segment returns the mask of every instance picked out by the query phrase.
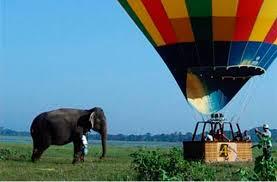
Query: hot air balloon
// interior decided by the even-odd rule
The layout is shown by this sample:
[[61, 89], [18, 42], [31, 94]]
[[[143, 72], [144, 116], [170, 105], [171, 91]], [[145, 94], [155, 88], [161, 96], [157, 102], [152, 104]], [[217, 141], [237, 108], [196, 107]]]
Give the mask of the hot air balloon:
[[214, 113], [220, 110], [230, 102], [230, 101], [249, 79], [255, 76], [263, 74], [277, 57], [277, 23], [276, 19], [277, 15], [277, 0], [119, 0], [120, 3], [159, 54], [171, 72], [187, 100], [193, 106], [200, 112], [206, 114]]

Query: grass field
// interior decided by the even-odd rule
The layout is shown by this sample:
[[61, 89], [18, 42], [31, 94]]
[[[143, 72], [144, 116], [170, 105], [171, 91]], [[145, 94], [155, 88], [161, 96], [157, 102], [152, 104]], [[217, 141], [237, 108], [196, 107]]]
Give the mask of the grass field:
[[[85, 162], [80, 164], [74, 165], [71, 164], [72, 158], [72, 144], [60, 147], [51, 146], [43, 155], [40, 161], [33, 163], [30, 160], [32, 145], [30, 144], [22, 144], [0, 143], [0, 149], [8, 149], [16, 153], [8, 159], [2, 160], [0, 158], [0, 180], [37, 180], [35, 181], [44, 180], [99, 180], [136, 180], [136, 174], [131, 165], [130, 153], [137, 151], [140, 147], [136, 146], [119, 146], [113, 145], [109, 147], [107, 157], [104, 161], [99, 159], [101, 149], [98, 144], [93, 146], [90, 150]], [[232, 173], [242, 167], [252, 167], [254, 163], [237, 163], [235, 164], [219, 164], [209, 165], [217, 171], [217, 180], [238, 180], [237, 176]], [[157, 147], [148, 147], [148, 149], [154, 149]], [[257, 155], [257, 151], [254, 151], [254, 155]], [[168, 150], [168, 148], [164, 148], [161, 150]], [[277, 157], [276, 152], [273, 156]]]

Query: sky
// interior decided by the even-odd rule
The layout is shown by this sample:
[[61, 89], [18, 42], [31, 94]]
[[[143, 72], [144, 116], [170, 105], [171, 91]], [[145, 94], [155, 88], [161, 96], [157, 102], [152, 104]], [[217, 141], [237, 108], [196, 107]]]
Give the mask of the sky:
[[[34, 117], [42, 112], [60, 108], [70, 108], [89, 109], [99, 105], [104, 109], [108, 122], [108, 129], [110, 134], [143, 134], [149, 132], [153, 134], [179, 132], [193, 132], [197, 120], [202, 120], [202, 116], [189, 106], [173, 77], [157, 53], [116, 0], [103, 1], [79, 0], [1, 0], [0, 26], [1, 36], [0, 41], [1, 45], [0, 56], [0, 126], [21, 131], [28, 131]], [[273, 128], [277, 128], [276, 116], [277, 106], [277, 65], [275, 61], [264, 75], [253, 79], [245, 85], [233, 100], [223, 110], [227, 118], [235, 117], [234, 121], [239, 121], [242, 129], [249, 129], [267, 122]]]

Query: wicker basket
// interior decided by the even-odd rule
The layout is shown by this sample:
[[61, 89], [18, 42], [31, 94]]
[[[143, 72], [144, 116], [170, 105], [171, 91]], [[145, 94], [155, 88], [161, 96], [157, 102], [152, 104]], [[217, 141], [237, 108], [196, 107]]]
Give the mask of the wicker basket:
[[184, 158], [193, 160], [198, 159], [202, 159], [206, 162], [210, 163], [215, 162], [239, 162], [252, 161], [252, 147], [251, 149], [252, 143], [250, 142], [183, 142], [184, 150]]
[[252, 161], [252, 143], [250, 142], [239, 142], [237, 143], [237, 147], [238, 157], [239, 161]]

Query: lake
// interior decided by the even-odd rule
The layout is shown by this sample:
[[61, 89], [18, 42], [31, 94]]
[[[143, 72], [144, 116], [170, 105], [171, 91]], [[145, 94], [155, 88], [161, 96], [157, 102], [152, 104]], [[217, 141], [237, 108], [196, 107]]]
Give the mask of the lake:
[[[139, 141], [114, 141], [112, 140], [107, 142], [107, 144], [111, 146], [126, 147], [167, 147], [182, 146], [182, 143], [180, 142], [157, 142]], [[9, 143], [28, 144], [32, 144], [32, 138], [27, 136], [1, 136], [0, 134], [0, 143]], [[89, 140], [89, 144], [92, 145], [100, 145], [101, 141], [99, 140]]]

